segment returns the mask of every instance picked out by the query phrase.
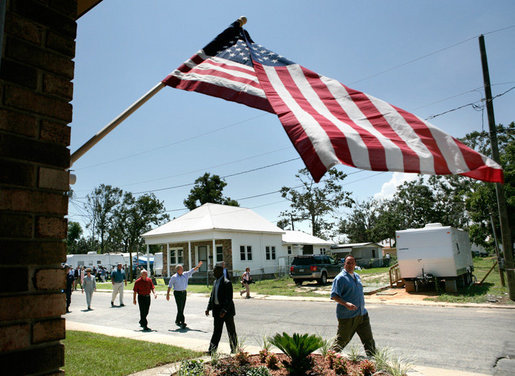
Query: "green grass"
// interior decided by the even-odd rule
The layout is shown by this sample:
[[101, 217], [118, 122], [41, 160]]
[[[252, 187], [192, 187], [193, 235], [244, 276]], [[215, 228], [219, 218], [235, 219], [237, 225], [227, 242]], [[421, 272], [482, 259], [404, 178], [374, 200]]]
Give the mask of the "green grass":
[[[496, 267], [488, 276], [481, 286], [476, 284], [464, 288], [455, 294], [443, 293], [434, 298], [425, 298], [428, 300], [441, 302], [462, 303], [486, 303], [490, 300], [496, 300], [500, 303], [509, 304], [515, 304], [515, 303], [508, 298], [508, 287], [502, 287], [498, 267]], [[473, 274], [477, 277], [478, 282], [482, 280], [492, 266], [495, 261], [495, 258], [490, 257], [488, 258], [474, 258], [474, 270]]]
[[100, 334], [67, 330], [64, 342], [65, 346], [65, 374], [74, 376], [111, 375], [116, 376], [126, 375], [165, 364], [201, 356], [201, 353], [173, 346], [110, 336]]

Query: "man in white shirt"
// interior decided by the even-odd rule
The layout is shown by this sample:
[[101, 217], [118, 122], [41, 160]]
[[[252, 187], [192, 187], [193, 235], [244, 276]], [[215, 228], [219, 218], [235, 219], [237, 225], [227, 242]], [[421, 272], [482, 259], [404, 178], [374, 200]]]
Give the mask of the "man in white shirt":
[[181, 326], [179, 327], [184, 328], [188, 325], [185, 323], [184, 310], [186, 301], [187, 293], [188, 281], [192, 274], [196, 272], [202, 264], [201, 260], [198, 265], [192, 269], [186, 272], [184, 270], [183, 265], [179, 264], [176, 267], [176, 272], [170, 279], [166, 297], [169, 302], [170, 298], [170, 292], [173, 286], [174, 293], [174, 297], [176, 302], [177, 308], [177, 313], [175, 321], [176, 325]]

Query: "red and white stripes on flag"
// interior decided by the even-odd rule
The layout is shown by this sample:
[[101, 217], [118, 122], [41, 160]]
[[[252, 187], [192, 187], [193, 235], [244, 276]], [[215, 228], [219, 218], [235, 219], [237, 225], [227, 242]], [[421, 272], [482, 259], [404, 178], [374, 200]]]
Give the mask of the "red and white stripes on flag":
[[[276, 114], [301, 157], [316, 182], [320, 180], [327, 170], [339, 163], [366, 170], [381, 171], [393, 171], [441, 175], [458, 174], [489, 182], [503, 182], [502, 168], [492, 160], [466, 146], [458, 140], [417, 116], [364, 93], [349, 88], [337, 81], [320, 75], [288, 60], [252, 42], [244, 30], [231, 29], [232, 39], [224, 42], [220, 36], [163, 80], [166, 85], [189, 91], [195, 91], [233, 101]], [[211, 54], [204, 52], [214, 48], [215, 52]], [[233, 23], [232, 28], [240, 27]]]

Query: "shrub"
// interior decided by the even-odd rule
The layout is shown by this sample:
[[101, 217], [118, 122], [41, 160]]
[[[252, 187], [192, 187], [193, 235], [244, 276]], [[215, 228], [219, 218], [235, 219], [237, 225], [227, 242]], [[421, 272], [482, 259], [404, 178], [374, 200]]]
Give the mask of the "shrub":
[[294, 333], [291, 338], [287, 333], [283, 332], [282, 334], [277, 334], [269, 340], [271, 343], [285, 353], [289, 357], [290, 361], [284, 362], [291, 376], [300, 376], [305, 375], [306, 372], [312, 368], [312, 359], [308, 356], [323, 345], [323, 340], [321, 337], [314, 335]]
[[270, 353], [268, 349], [264, 348], [263, 349], [259, 351], [260, 362], [265, 363], [267, 358]]
[[266, 364], [269, 369], [276, 370], [280, 368], [280, 363], [278, 358], [276, 354], [272, 353], [270, 353], [265, 360]]
[[180, 368], [177, 375], [180, 376], [200, 376], [204, 375], [204, 365], [202, 360], [196, 360], [192, 359], [194, 360], [185, 360], [181, 362]]
[[334, 360], [333, 364], [333, 368], [334, 370], [337, 375], [347, 375], [349, 371], [349, 365], [347, 359], [338, 354], [336, 355], [338, 355]]
[[376, 371], [376, 367], [374, 363], [371, 361], [367, 359], [362, 361], [361, 360], [359, 367], [361, 371], [364, 376], [369, 376], [373, 375]]
[[249, 353], [241, 350], [239, 352], [235, 354], [234, 358], [239, 365], [242, 366], [249, 364]]
[[271, 376], [271, 374], [269, 370], [265, 367], [263, 366], [259, 366], [261, 367], [254, 368], [250, 368], [245, 374], [245, 376]]

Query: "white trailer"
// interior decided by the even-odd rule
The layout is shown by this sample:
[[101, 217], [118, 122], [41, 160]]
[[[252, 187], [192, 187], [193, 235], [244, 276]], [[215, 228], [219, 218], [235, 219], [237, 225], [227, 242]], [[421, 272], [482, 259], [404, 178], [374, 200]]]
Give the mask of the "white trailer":
[[73, 254], [67, 255], [67, 264], [74, 268], [78, 266], [93, 267], [97, 267], [101, 265], [107, 268], [109, 272], [119, 263], [126, 264], [124, 258], [121, 254], [98, 254], [95, 252], [90, 252], [87, 254]]
[[458, 285], [469, 285], [472, 281], [473, 262], [469, 237], [466, 231], [447, 226], [443, 226], [439, 223], [433, 223], [419, 229], [411, 229], [396, 231], [397, 254], [400, 272], [406, 286], [406, 291], [414, 291], [418, 289], [418, 283], [431, 278], [435, 279], [436, 287], [440, 281], [445, 281], [445, 289], [449, 292], [457, 292]]

